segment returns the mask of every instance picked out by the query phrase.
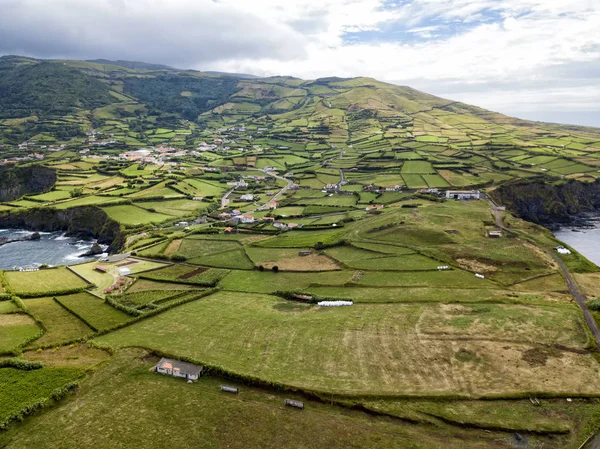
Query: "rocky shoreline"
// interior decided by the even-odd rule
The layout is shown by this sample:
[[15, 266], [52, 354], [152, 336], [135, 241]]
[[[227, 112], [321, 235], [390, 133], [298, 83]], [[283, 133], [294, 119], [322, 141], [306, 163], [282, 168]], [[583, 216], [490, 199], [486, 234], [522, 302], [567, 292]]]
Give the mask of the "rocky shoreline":
[[35, 232], [31, 235], [26, 237], [18, 238], [12, 238], [0, 237], [0, 246], [1, 246], [12, 243], [27, 241], [33, 241], [40, 240], [41, 237], [39, 233]]
[[11, 211], [0, 213], [0, 228], [27, 229], [35, 232], [42, 231], [46, 232], [63, 231], [68, 237], [83, 238], [96, 238], [99, 244], [108, 245], [107, 252], [117, 252], [123, 244], [124, 238], [120, 225], [108, 217], [104, 211], [93, 206], [83, 206], [65, 210], [59, 210], [51, 208], [33, 208], [20, 211]]

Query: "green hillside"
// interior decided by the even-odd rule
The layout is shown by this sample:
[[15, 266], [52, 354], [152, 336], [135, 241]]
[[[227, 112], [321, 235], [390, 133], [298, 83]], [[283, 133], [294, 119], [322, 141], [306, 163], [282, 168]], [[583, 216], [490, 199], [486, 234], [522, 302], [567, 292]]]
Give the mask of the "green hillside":
[[65, 115], [83, 109], [92, 109], [104, 106], [114, 101], [107, 86], [95, 79], [85, 75], [79, 71], [60, 64], [43, 62], [38, 64], [25, 64], [3, 65], [0, 74], [0, 118], [19, 118], [37, 115]]
[[[10, 259], [23, 243], [0, 237], [5, 270], [0, 270], [0, 447], [163, 448], [290, 448], [507, 449], [513, 448], [578, 449], [600, 428], [600, 305], [600, 269], [545, 228], [600, 209], [600, 129], [529, 122], [366, 77], [307, 80], [283, 76], [260, 78], [193, 71], [128, 61], [43, 61], [10, 55], [0, 62], [0, 229], [23, 228], [97, 240], [103, 254], [92, 260], [69, 256], [69, 266], [16, 269]], [[41, 250], [34, 261], [18, 260], [18, 264], [45, 264]], [[182, 372], [197, 373], [202, 366], [202, 377], [177, 378]], [[163, 357], [172, 359], [158, 372], [153, 369]], [[290, 407], [289, 400], [300, 401], [304, 408]]]

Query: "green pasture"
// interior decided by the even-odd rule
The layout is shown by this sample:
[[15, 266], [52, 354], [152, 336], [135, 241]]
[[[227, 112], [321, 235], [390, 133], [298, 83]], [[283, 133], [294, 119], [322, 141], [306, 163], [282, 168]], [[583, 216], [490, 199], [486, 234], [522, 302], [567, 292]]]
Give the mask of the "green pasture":
[[47, 296], [48, 294], [57, 293], [81, 289], [91, 286], [73, 273], [63, 266], [58, 268], [44, 269], [34, 272], [5, 271], [5, 276], [11, 290], [16, 294], [20, 296], [30, 297], [35, 296]]
[[[296, 387], [351, 394], [461, 394], [465, 395], [512, 394], [523, 390], [544, 392], [593, 392], [600, 382], [591, 374], [598, 371], [592, 355], [563, 351], [544, 353], [543, 346], [553, 342], [578, 347], [585, 345], [587, 338], [580, 325], [577, 307], [532, 307], [491, 304], [472, 306], [436, 304], [394, 304], [360, 305], [328, 309], [316, 307], [290, 312], [284, 300], [262, 295], [221, 292], [174, 309], [97, 339], [98, 345], [114, 347], [143, 346], [217, 365], [234, 372]], [[505, 369], [515, 357], [520, 358], [531, 350], [540, 351], [553, 367], [553, 371], [532, 363], [527, 369]], [[466, 362], [452, 363], [461, 347], [477, 355]], [[494, 341], [507, 333], [511, 334], [511, 345]], [[530, 373], [544, 372], [543, 380]], [[473, 337], [472, 342], [464, 341], [464, 334]]]

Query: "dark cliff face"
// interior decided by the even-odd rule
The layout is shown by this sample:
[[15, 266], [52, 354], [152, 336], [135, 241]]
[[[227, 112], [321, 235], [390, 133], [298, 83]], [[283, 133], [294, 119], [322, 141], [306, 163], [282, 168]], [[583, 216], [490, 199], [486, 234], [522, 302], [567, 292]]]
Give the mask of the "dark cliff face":
[[59, 210], [51, 208], [32, 208], [19, 211], [15, 210], [0, 212], [0, 227], [17, 228], [24, 228], [35, 231], [57, 231], [61, 230], [73, 235], [90, 236], [98, 239], [99, 243], [109, 245], [109, 252], [118, 251], [123, 244], [123, 237], [119, 224], [111, 219], [102, 209], [91, 206], [84, 206], [65, 210]]
[[32, 165], [28, 166], [8, 166], [0, 167], [0, 202], [11, 201], [18, 199], [26, 194], [42, 193], [50, 190], [56, 182], [57, 178], [56, 172], [54, 169], [38, 165]]
[[553, 185], [538, 181], [503, 185], [489, 194], [498, 203], [506, 206], [525, 220], [555, 228], [559, 224], [573, 223], [579, 214], [600, 212], [600, 181], [589, 183], [578, 182], [573, 180], [559, 185]]

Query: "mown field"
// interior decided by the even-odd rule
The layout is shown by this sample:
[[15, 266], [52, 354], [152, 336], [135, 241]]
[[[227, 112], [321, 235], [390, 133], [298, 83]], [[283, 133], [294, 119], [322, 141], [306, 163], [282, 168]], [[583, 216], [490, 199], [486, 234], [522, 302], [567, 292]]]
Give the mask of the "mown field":
[[25, 272], [9, 271], [5, 272], [5, 277], [8, 283], [7, 287], [11, 289], [15, 294], [25, 297], [46, 296], [52, 294], [58, 294], [82, 290], [90, 285], [67, 269], [63, 267], [59, 268], [47, 269], [34, 272]]
[[[491, 395], [514, 395], [521, 391], [572, 394], [592, 393], [600, 384], [600, 370], [590, 354], [547, 348], [555, 343], [581, 350], [588, 342], [575, 306], [545, 307], [509, 306], [497, 304], [477, 306], [406, 304], [356, 305], [352, 307], [327, 309], [314, 307], [292, 312], [281, 299], [263, 295], [222, 292], [171, 310], [132, 326], [98, 338], [98, 345], [113, 347], [141, 346], [219, 366], [234, 372], [287, 385], [326, 392], [361, 394], [486, 396]], [[510, 334], [510, 344], [502, 341]], [[175, 328], [168, 324], [179, 323]]]

